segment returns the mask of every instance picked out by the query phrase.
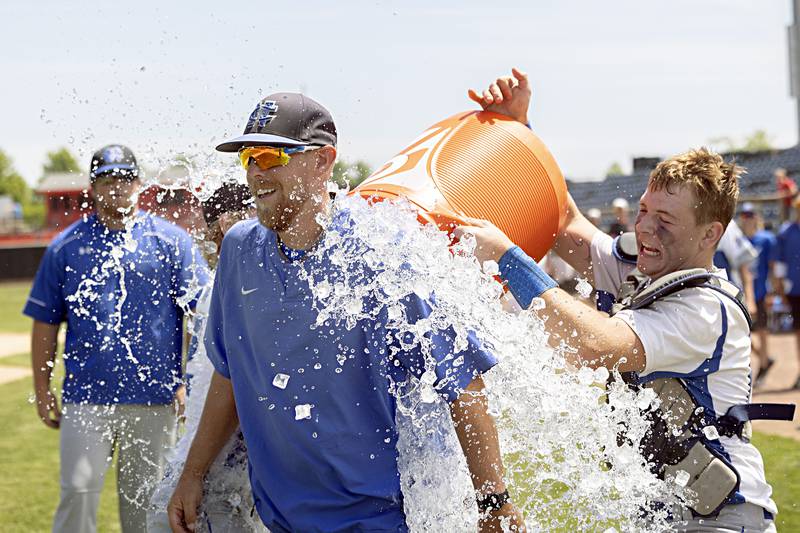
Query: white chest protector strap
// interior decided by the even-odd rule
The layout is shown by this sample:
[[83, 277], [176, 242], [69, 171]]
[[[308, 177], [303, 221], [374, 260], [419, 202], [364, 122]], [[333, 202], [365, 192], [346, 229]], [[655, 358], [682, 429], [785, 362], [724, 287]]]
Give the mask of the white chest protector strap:
[[[720, 446], [712, 444], [721, 435], [749, 440], [751, 434], [750, 419], [792, 420], [795, 406], [788, 404], [745, 404], [732, 406], [724, 416], [712, 419], [695, 400], [682, 380], [677, 378], [660, 378], [643, 385], [654, 390], [660, 402], [657, 407], [643, 413], [651, 424], [651, 429], [641, 443], [641, 450], [658, 476], [684, 481], [695, 497], [689, 507], [699, 516], [714, 516], [738, 490], [740, 481], [739, 474], [730, 462], [719, 450]], [[699, 287], [713, 290], [734, 301], [751, 326], [750, 316], [742, 301], [741, 291], [734, 284], [703, 269], [691, 269], [670, 274], [652, 282], [635, 270], [620, 292], [620, 297], [612, 310], [612, 315], [623, 309], [643, 309], [659, 299], [688, 288]]]

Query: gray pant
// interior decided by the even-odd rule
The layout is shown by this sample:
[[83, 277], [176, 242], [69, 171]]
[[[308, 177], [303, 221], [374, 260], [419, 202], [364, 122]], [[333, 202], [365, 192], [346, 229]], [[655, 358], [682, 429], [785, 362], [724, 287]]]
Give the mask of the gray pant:
[[117, 469], [120, 521], [123, 533], [146, 532], [146, 509], [155, 483], [160, 479], [166, 451], [174, 444], [176, 425], [175, 411], [173, 405], [117, 405], [111, 406], [66, 404], [64, 410], [60, 430], [60, 469], [61, 499], [53, 523], [53, 533], [96, 533], [96, 521], [101, 489], [115, 449], [118, 453]]
[[676, 523], [672, 530], [682, 532], [715, 533], [776, 533], [776, 528], [773, 520], [764, 517], [764, 511], [761, 507], [747, 503], [734, 505], [728, 505], [723, 508], [717, 517], [711, 518], [692, 518], [691, 512], [687, 510], [682, 511], [684, 521]]

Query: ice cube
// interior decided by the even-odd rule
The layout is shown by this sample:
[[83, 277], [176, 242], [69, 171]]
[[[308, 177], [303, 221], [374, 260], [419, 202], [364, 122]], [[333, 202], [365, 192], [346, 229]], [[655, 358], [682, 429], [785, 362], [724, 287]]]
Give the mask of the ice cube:
[[578, 282], [575, 288], [576, 292], [584, 299], [589, 298], [592, 292], [593, 288], [586, 278], [578, 278]]
[[430, 296], [430, 290], [422, 280], [417, 280], [413, 285], [413, 291], [416, 296], [423, 300], [427, 300]]
[[431, 403], [435, 402], [437, 398], [437, 394], [435, 390], [432, 386], [427, 385], [422, 387], [420, 396], [420, 400], [424, 403]]
[[300, 404], [295, 406], [295, 420], [311, 419], [311, 412], [312, 406], [309, 404]]
[[278, 373], [274, 376], [272, 384], [276, 387], [280, 389], [286, 389], [290, 376], [286, 374], [282, 373]]
[[496, 276], [500, 274], [498, 263], [493, 260], [484, 261], [482, 266], [484, 273], [490, 276]]
[[431, 370], [427, 370], [421, 375], [420, 380], [424, 383], [429, 385], [433, 385], [436, 381], [437, 378], [435, 372]]
[[541, 298], [537, 297], [532, 299], [529, 308], [531, 310], [538, 311], [543, 309], [547, 306], [546, 305], [545, 301]]
[[711, 425], [702, 428], [703, 433], [708, 440], [718, 440], [720, 436], [716, 427]]
[[684, 470], [680, 470], [676, 472], [674, 481], [676, 485], [682, 487], [686, 487], [690, 479], [690, 474]]
[[323, 280], [315, 286], [315, 291], [317, 298], [322, 300], [326, 299], [330, 296], [331, 292], [331, 288], [330, 284], [327, 280]]
[[347, 303], [346, 308], [346, 312], [350, 315], [357, 315], [361, 313], [363, 305], [361, 299], [357, 298], [354, 298]]
[[402, 313], [400, 306], [395, 305], [388, 307], [388, 319], [394, 321], [392, 320], [397, 320], [401, 317]]

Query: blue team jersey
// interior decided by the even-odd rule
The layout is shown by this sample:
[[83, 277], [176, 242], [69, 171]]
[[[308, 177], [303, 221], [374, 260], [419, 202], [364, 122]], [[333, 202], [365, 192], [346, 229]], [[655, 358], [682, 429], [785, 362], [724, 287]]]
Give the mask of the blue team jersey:
[[[390, 329], [386, 309], [374, 313], [375, 318], [358, 322], [351, 330], [334, 321], [315, 328], [317, 315], [308, 283], [298, 278], [299, 266], [286, 261], [278, 251], [275, 234], [255, 221], [243, 221], [231, 229], [224, 239], [216, 275], [205, 338], [207, 352], [217, 371], [231, 380], [241, 427], [248, 447], [251, 481], [256, 508], [262, 520], [273, 532], [294, 531], [406, 531], [396, 451], [395, 397], [388, 391], [391, 383], [401, 382], [425, 370], [423, 353], [404, 339], [405, 349], [397, 350], [398, 340]], [[455, 360], [451, 334], [445, 333], [432, 337], [437, 378], [436, 389], [451, 402], [479, 374], [494, 366], [496, 358], [481, 349], [473, 335], [469, 339], [468, 348]], [[309, 256], [304, 267], [320, 280], [337, 274], [328, 257]], [[408, 319], [412, 323], [430, 313], [430, 305], [413, 296], [403, 302]], [[366, 310], [379, 308], [366, 302]]]
[[196, 287], [207, 279], [207, 266], [197, 252], [189, 235], [182, 229], [160, 218], [140, 211], [127, 241], [123, 230], [110, 230], [93, 215], [74, 223], [54, 239], [45, 252], [23, 313], [36, 320], [52, 324], [67, 323], [64, 363], [63, 401], [67, 403], [112, 404], [166, 404], [171, 402], [175, 391], [182, 381], [182, 322], [185, 309], [192, 306]]
[[748, 239], [758, 252], [758, 259], [751, 267], [753, 271], [754, 295], [756, 301], [760, 302], [764, 300], [768, 292], [769, 267], [770, 263], [776, 261], [778, 256], [778, 252], [777, 239], [771, 231], [761, 230]]
[[779, 256], [778, 260], [786, 264], [787, 269], [786, 276], [791, 282], [791, 287], [788, 294], [792, 296], [796, 296], [800, 295], [800, 223], [793, 222], [783, 224], [779, 232], [778, 237]]

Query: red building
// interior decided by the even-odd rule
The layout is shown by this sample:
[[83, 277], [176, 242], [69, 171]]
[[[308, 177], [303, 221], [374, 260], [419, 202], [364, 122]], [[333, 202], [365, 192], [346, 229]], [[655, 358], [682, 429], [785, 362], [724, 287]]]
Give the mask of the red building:
[[[45, 229], [54, 232], [61, 231], [84, 215], [93, 212], [94, 206], [88, 175], [76, 173], [47, 174], [35, 191], [44, 197], [46, 209]], [[188, 231], [197, 231], [205, 228], [199, 201], [192, 193], [180, 184], [185, 181], [178, 170], [168, 169], [158, 177], [158, 185], [151, 185], [140, 192], [139, 203], [140, 207], [182, 227]]]
[[44, 198], [46, 209], [45, 228], [58, 231], [62, 230], [78, 219], [85, 213], [91, 213], [93, 209], [93, 201], [89, 188], [89, 180], [88, 175], [80, 173], [55, 173], [46, 175], [35, 191]]

